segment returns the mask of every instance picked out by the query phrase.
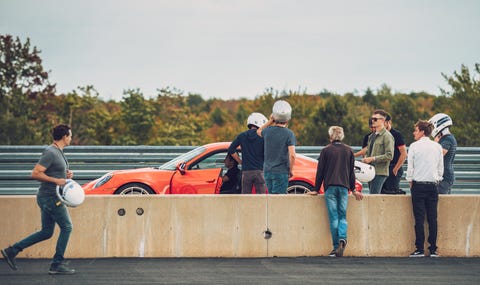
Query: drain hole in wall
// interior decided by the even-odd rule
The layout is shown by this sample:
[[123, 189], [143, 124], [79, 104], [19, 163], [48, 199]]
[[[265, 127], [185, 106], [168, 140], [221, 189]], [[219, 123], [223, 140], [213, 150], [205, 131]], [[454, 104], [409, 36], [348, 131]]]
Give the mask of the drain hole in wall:
[[272, 236], [272, 232], [267, 228], [263, 233], [264, 239], [270, 239]]
[[126, 213], [125, 209], [121, 208], [117, 210], [117, 212], [119, 216], [124, 216]]

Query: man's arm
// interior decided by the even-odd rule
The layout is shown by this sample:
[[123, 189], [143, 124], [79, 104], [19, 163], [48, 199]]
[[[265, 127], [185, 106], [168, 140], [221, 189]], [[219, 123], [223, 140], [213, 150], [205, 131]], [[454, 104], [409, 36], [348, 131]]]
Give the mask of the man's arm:
[[238, 164], [242, 164], [242, 161], [237, 152], [235, 152], [230, 155], [236, 160]]
[[400, 155], [398, 160], [392, 171], [394, 172], [392, 173], [396, 176], [399, 170], [403, 165], [407, 157], [407, 153], [406, 146], [404, 145], [402, 145], [398, 147], [399, 151], [400, 151]]
[[293, 175], [293, 170], [295, 162], [296, 155], [295, 150], [295, 146], [293, 145], [289, 146], [288, 145], [289, 158], [290, 166], [289, 173], [289, 177], [292, 177]]
[[31, 177], [36, 180], [38, 180], [44, 182], [50, 182], [62, 186], [66, 184], [66, 179], [61, 178], [57, 178], [51, 177], [45, 174], [45, 172], [47, 168], [37, 163], [32, 171]]
[[316, 175], [315, 181], [314, 192], [319, 192], [322, 184], [323, 182], [323, 165], [324, 167], [323, 157], [321, 153], [320, 156], [318, 160]]
[[365, 155], [367, 151], [367, 147], [365, 147], [363, 148], [354, 154], [354, 157], [362, 156], [366, 156]]
[[259, 137], [263, 137], [262, 135], [262, 131], [266, 128], [274, 123], [273, 115], [270, 115], [270, 117], [268, 121], [263, 125], [259, 128], [257, 130], [257, 135], [261, 136]]

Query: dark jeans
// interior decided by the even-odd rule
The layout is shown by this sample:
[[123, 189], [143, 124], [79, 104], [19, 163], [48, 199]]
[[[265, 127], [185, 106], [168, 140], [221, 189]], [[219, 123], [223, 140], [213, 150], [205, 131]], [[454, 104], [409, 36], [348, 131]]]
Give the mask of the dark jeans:
[[252, 194], [253, 185], [254, 187], [255, 185], [255, 190], [257, 194], [265, 194], [266, 184], [263, 173], [263, 170], [245, 170], [243, 171], [242, 172], [242, 194]]
[[402, 177], [404, 172], [403, 167], [400, 168], [396, 176], [393, 173], [393, 166], [392, 164], [389, 168], [389, 175], [385, 181], [383, 185], [383, 188], [388, 190], [391, 192], [397, 189], [400, 189], [400, 186], [399, 188], [401, 177]]
[[451, 188], [453, 184], [453, 182], [447, 181], [441, 181], [439, 184], [438, 188], [439, 194], [451, 194]]
[[427, 217], [429, 232], [428, 241], [430, 245], [429, 248], [430, 252], [437, 250], [436, 242], [437, 238], [437, 215], [438, 195], [437, 184], [422, 184], [413, 182], [411, 190], [413, 210], [415, 221], [415, 236], [416, 234], [415, 245], [417, 250], [423, 250], [425, 239], [424, 228], [425, 214]]
[[28, 247], [45, 240], [51, 238], [54, 232], [55, 222], [60, 226], [60, 234], [57, 241], [56, 248], [56, 252], [53, 259], [52, 264], [56, 265], [60, 263], [64, 260], [64, 255], [72, 229], [73, 228], [67, 207], [62, 204], [57, 204], [59, 198], [53, 197], [41, 197], [37, 196], [37, 203], [41, 210], [41, 217], [42, 229], [39, 231], [29, 236], [13, 245], [16, 254], [17, 253]]

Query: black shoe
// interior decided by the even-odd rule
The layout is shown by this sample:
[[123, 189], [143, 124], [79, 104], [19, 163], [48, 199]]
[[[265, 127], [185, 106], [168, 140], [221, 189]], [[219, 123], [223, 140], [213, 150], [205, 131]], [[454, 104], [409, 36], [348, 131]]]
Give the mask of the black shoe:
[[439, 255], [436, 250], [434, 251], [430, 251], [430, 257], [439, 257]]
[[396, 189], [390, 189], [382, 188], [381, 191], [380, 195], [381, 194], [393, 195], [397, 194], [397, 193]]
[[16, 254], [14, 253], [14, 249], [11, 247], [9, 247], [5, 249], [0, 250], [5, 260], [9, 266], [12, 270], [17, 270], [15, 259]]
[[59, 263], [61, 264], [54, 265], [52, 264], [49, 271], [47, 272], [51, 275], [68, 275], [75, 274], [75, 270], [70, 268], [65, 264], [63, 263]]
[[400, 189], [396, 189], [396, 194], [401, 195], [406, 195], [406, 191], [404, 191]]
[[347, 243], [346, 240], [342, 239], [340, 239], [339, 244], [339, 246], [336, 251], [336, 257], [342, 257], [343, 255], [343, 253]]
[[336, 257], [336, 250], [332, 250], [328, 255], [330, 257]]
[[416, 250], [410, 254], [409, 257], [424, 257], [425, 255], [423, 250]]

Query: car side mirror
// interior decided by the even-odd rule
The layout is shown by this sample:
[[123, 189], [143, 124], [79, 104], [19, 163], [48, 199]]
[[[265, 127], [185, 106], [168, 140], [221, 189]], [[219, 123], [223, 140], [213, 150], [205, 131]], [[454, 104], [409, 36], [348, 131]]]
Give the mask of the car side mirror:
[[179, 174], [184, 175], [186, 173], [185, 166], [186, 168], [186, 163], [184, 162], [180, 162], [182, 163], [178, 163], [176, 167], [176, 169], [181, 173]]

